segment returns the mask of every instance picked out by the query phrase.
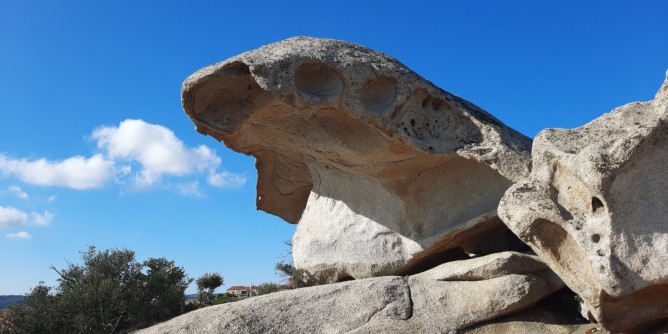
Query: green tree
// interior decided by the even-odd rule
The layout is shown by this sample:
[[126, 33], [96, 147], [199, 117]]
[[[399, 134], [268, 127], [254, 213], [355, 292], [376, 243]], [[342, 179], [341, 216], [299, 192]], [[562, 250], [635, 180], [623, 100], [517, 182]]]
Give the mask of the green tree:
[[185, 301], [184, 291], [193, 280], [187, 277], [184, 269], [175, 265], [174, 261], [163, 258], [150, 258], [142, 263], [146, 269], [146, 273], [141, 273], [141, 279], [144, 283], [141, 296], [141, 312], [136, 313], [151, 322], [159, 322], [177, 315], [184, 313]]
[[18, 334], [29, 333], [59, 333], [64, 326], [62, 322], [61, 316], [58, 312], [58, 300], [51, 292], [51, 288], [40, 282], [38, 286], [32, 289], [31, 293], [27, 294], [23, 304], [13, 304], [2, 313], [3, 318], [0, 325], [0, 333], [14, 333]]
[[253, 287], [253, 293], [256, 295], [262, 295], [280, 291], [284, 289], [284, 285], [281, 285], [276, 283], [270, 282], [266, 282]]
[[285, 280], [287, 284], [290, 288], [299, 288], [313, 285], [313, 280], [311, 276], [307, 271], [302, 269], [298, 269], [291, 263], [281, 261], [275, 264], [275, 272]]
[[65, 317], [69, 318], [74, 331], [85, 333], [115, 333], [125, 326], [137, 321], [134, 315], [142, 301], [140, 297], [142, 292], [143, 284], [140, 280], [142, 266], [136, 262], [134, 252], [126, 249], [116, 249], [99, 252], [91, 245], [88, 250], [81, 253], [83, 261], [82, 265], [70, 263], [66, 269], [60, 271], [51, 266], [60, 276], [59, 281], [58, 294], [61, 311]]
[[219, 287], [223, 285], [224, 280], [222, 276], [218, 273], [206, 273], [195, 281], [198, 289], [198, 300], [200, 304], [207, 305], [211, 305], [214, 295], [215, 290]]
[[169, 318], [182, 313], [184, 305], [184, 290], [192, 280], [188, 278], [183, 269], [175, 266], [174, 262], [161, 258], [148, 260], [142, 263], [136, 262], [134, 252], [126, 249], [115, 249], [99, 252], [91, 245], [87, 251], [81, 252], [82, 264], [68, 263], [67, 268], [60, 270], [50, 267], [60, 275], [58, 288], [52, 289], [41, 283], [26, 296], [26, 304], [13, 306], [4, 314], [9, 325], [3, 326], [2, 333], [117, 333], [149, 325]]
[[227, 293], [223, 293], [218, 295], [213, 299], [212, 304], [215, 305], [233, 302], [240, 300], [241, 298], [238, 297], [232, 294]]

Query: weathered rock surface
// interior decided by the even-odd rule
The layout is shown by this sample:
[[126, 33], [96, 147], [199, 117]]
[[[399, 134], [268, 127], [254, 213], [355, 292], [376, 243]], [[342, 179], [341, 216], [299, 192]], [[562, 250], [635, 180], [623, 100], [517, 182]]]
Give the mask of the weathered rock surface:
[[420, 325], [424, 333], [445, 333], [458, 330], [494, 318], [519, 311], [534, 304], [543, 298], [564, 287], [563, 283], [538, 257], [514, 252], [504, 252], [467, 260], [449, 262], [422, 273], [410, 277], [408, 281], [410, 287], [413, 306], [413, 314], [410, 321], [414, 325]]
[[561, 287], [563, 283], [546, 265], [541, 259], [534, 255], [527, 254], [508, 251], [510, 252], [502, 252], [474, 258], [446, 263], [421, 273], [412, 276], [412, 279], [439, 281], [476, 281], [495, 278], [507, 275], [524, 274], [533, 274], [553, 283], [556, 286]]
[[402, 277], [383, 277], [287, 291], [256, 297], [237, 302], [208, 307], [194, 311], [160, 324], [138, 332], [142, 334], [167, 334], [171, 333], [178, 334], [190, 333], [205, 334], [233, 333], [237, 334], [276, 333], [344, 333], [359, 327], [373, 319], [396, 320], [408, 319], [412, 312], [408, 285]]
[[[567, 317], [558, 310], [548, 309], [545, 307], [538, 306], [532, 307], [520, 312], [498, 318], [466, 328], [456, 333], [461, 334], [489, 334], [512, 333], [567, 334], [617, 334], [620, 332], [611, 332], [602, 327], [600, 324], [584, 322]], [[668, 333], [668, 321], [657, 323], [634, 332], [638, 334], [663, 334]]]
[[622, 106], [581, 127], [572, 130], [548, 129], [538, 134], [533, 144], [533, 170], [529, 178], [517, 183], [507, 191], [499, 207], [499, 213], [504, 222], [524, 241], [530, 245], [566, 283], [569, 287], [583, 298], [585, 313], [612, 331], [622, 331], [668, 316], [668, 201], [668, 79], [660, 89], [653, 101]]
[[[512, 183], [528, 175], [531, 141], [471, 103], [436, 87], [392, 58], [361, 46], [334, 40], [298, 37], [262, 47], [200, 70], [185, 80], [182, 91], [183, 106], [199, 131], [221, 140], [232, 149], [255, 157], [258, 172], [257, 207], [298, 225], [293, 241], [293, 254], [296, 266], [334, 281], [347, 277], [360, 278], [407, 272], [423, 259], [455, 247], [473, 247], [481, 241], [503, 234], [505, 228], [495, 213], [499, 199]], [[479, 249], [466, 249], [475, 253], [485, 253]]]
[[503, 253], [470, 260], [457, 261], [458, 265], [449, 264], [409, 278], [393, 277], [373, 278], [281, 292], [233, 303], [201, 309], [139, 332], [143, 334], [156, 333], [349, 333], [441, 333], [459, 330], [469, 326], [524, 309], [562, 287], [562, 283], [537, 257], [516, 253]]

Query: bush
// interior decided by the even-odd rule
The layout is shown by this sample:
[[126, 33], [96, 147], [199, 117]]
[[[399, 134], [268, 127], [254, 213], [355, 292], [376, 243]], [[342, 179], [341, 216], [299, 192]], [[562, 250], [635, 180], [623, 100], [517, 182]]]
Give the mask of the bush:
[[268, 283], [262, 283], [254, 287], [253, 292], [256, 295], [262, 295], [280, 291], [287, 289], [285, 285], [281, 285], [276, 283], [270, 282], [266, 282]]
[[184, 290], [193, 281], [187, 277], [183, 268], [175, 266], [174, 262], [163, 258], [152, 258], [142, 263], [138, 263], [133, 252], [126, 249], [115, 249], [99, 252], [91, 245], [88, 250], [81, 253], [83, 261], [83, 265], [69, 264], [67, 268], [60, 270], [50, 267], [60, 275], [57, 288], [46, 287], [42, 281], [26, 295], [26, 304], [11, 306], [4, 315], [7, 326], [3, 326], [2, 333], [118, 333], [147, 326], [170, 318], [184, 312]]
[[223, 285], [224, 280], [222, 276], [218, 273], [206, 273], [195, 281], [198, 289], [198, 300], [200, 304], [208, 305], [212, 305], [215, 290], [219, 287]]
[[227, 293], [223, 293], [218, 295], [212, 300], [212, 305], [225, 304], [225, 303], [234, 302], [239, 300], [242, 299], [234, 295]]

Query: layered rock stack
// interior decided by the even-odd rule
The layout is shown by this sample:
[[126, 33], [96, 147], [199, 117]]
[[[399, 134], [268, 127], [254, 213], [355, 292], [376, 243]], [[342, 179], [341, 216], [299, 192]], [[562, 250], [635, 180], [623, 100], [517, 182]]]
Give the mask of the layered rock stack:
[[546, 129], [538, 134], [533, 145], [533, 170], [530, 177], [515, 184], [507, 191], [500, 204], [499, 211], [503, 221], [545, 261], [583, 301], [582, 306], [583, 315], [613, 330], [623, 330], [636, 327], [649, 321], [668, 318], [668, 79], [651, 102], [632, 103], [619, 107], [583, 126], [572, 130]]
[[[294, 265], [309, 272], [314, 283], [346, 282], [278, 293], [196, 311], [150, 329], [146, 333], [428, 333], [500, 331], [498, 317], [532, 313], [532, 306], [566, 285], [580, 297], [583, 316], [614, 332], [647, 328], [668, 318], [668, 101], [668, 87], [665, 83], [653, 101], [622, 106], [576, 130], [547, 129], [541, 132], [533, 143], [527, 138], [468, 101], [441, 90], [387, 55], [350, 43], [326, 39], [297, 37], [259, 48], [197, 71], [183, 83], [182, 106], [199, 131], [224, 142], [229, 148], [257, 158], [257, 208], [299, 225], [293, 238]], [[513, 329], [560, 333], [578, 330], [575, 326], [521, 322]]]

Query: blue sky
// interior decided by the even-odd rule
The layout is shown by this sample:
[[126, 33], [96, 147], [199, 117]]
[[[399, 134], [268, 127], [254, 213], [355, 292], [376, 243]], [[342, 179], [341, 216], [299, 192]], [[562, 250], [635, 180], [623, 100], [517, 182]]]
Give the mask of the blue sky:
[[441, 88], [472, 101], [530, 138], [546, 127], [577, 127], [626, 102], [652, 100], [668, 68], [668, 1], [468, 1], [400, 2], [340, 1], [332, 2], [182, 1], [0, 1], [0, 294], [23, 294], [42, 280], [54, 286], [56, 277], [49, 264], [61, 268], [80, 259], [78, 252], [91, 243], [101, 249], [120, 247], [136, 250], [138, 260], [163, 256], [174, 260], [194, 278], [212, 270], [225, 276], [225, 287], [278, 280], [272, 267], [287, 252], [283, 241], [291, 238], [295, 226], [255, 209], [255, 172], [252, 158], [230, 151], [212, 138], [197, 134], [181, 108], [179, 91], [182, 81], [197, 69], [265, 44], [300, 35], [341, 39], [365, 45], [393, 56]]

